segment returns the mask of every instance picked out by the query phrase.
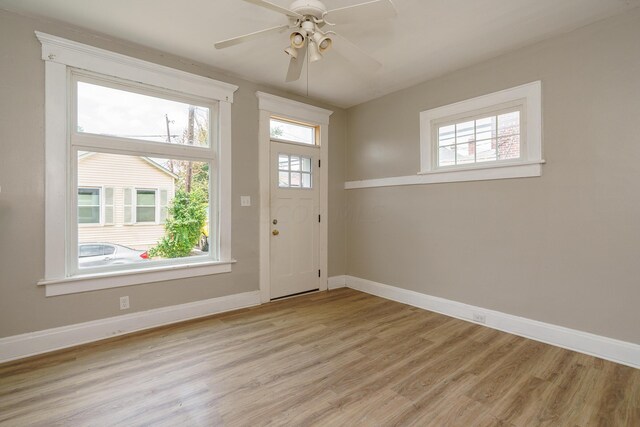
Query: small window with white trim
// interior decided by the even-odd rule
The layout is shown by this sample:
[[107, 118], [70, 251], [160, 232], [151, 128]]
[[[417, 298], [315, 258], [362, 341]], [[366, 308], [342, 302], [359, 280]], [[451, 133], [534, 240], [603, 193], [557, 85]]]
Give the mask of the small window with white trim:
[[543, 163], [542, 157], [541, 100], [541, 82], [534, 82], [529, 84], [421, 112], [421, 174], [431, 174], [448, 173], [433, 182], [447, 182], [449, 176], [452, 181], [505, 178], [540, 175], [539, 164]]

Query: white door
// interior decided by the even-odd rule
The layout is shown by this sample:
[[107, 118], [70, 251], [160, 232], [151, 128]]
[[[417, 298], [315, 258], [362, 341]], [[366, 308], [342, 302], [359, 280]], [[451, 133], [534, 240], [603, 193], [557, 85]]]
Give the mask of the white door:
[[319, 176], [318, 170], [319, 152], [318, 146], [305, 146], [271, 141], [271, 194], [270, 277], [271, 299], [302, 293], [319, 289]]

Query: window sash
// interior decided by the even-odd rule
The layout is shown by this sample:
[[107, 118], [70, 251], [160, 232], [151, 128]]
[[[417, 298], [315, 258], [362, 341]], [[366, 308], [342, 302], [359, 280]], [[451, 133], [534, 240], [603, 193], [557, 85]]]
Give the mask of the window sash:
[[[177, 94], [173, 92], [154, 88], [150, 89], [144, 85], [131, 82], [123, 82], [117, 79], [73, 69], [68, 74], [69, 113], [68, 118], [69, 125], [70, 165], [71, 178], [70, 182], [72, 193], [77, 192], [78, 152], [87, 151], [147, 157], [155, 157], [194, 161], [208, 163], [210, 172], [209, 185], [209, 236], [214, 238], [210, 242], [208, 254], [174, 259], [157, 260], [134, 267], [136, 271], [168, 265], [182, 265], [207, 261], [219, 261], [221, 253], [221, 225], [219, 220], [221, 215], [220, 196], [220, 169], [217, 159], [220, 146], [219, 133], [220, 104], [211, 100]], [[107, 82], [116, 87], [123, 85], [125, 89], [154, 96], [159, 92], [166, 98], [189, 102], [209, 108], [209, 146], [205, 147], [163, 143], [77, 132], [77, 81], [85, 81], [95, 84], [103, 84]], [[75, 199], [70, 201], [68, 208], [68, 220], [71, 225], [67, 250], [67, 275], [113, 272], [132, 269], [131, 265], [116, 265], [101, 267], [89, 267], [80, 269], [78, 263], [78, 231], [77, 204]], [[124, 209], [130, 208], [130, 223], [125, 219], [125, 224], [162, 224], [166, 218], [160, 221], [159, 214], [162, 209], [158, 204], [159, 198], [156, 190], [154, 213], [154, 221], [139, 222], [136, 216], [137, 207], [136, 188], [124, 188], [125, 195]], [[131, 190], [131, 199], [127, 205], [126, 190]]]
[[[526, 124], [526, 113], [524, 100], [518, 100], [506, 103], [451, 116], [436, 120], [431, 121], [431, 134], [432, 170], [466, 169], [484, 168], [496, 165], [525, 162], [528, 160], [527, 155], [527, 144], [526, 137], [527, 133]], [[467, 122], [474, 121], [474, 136], [476, 135], [475, 128], [475, 123], [477, 120], [499, 116], [511, 112], [519, 112], [519, 132], [520, 155], [518, 158], [489, 160], [477, 162], [477, 159], [469, 163], [446, 165], [440, 166], [440, 152], [439, 129], [448, 126], [461, 124]], [[446, 146], [454, 146], [457, 152], [458, 145], [464, 145], [465, 143], [458, 144], [455, 132], [454, 134], [454, 143]], [[475, 147], [477, 151], [477, 143], [491, 139], [474, 140]], [[496, 143], [500, 136], [496, 133]], [[499, 127], [496, 121], [496, 130]]]

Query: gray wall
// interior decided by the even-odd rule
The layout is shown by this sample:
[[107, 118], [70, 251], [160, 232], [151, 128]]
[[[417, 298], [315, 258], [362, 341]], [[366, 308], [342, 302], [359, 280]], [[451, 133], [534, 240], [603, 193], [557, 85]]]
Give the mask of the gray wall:
[[[334, 111], [330, 124], [330, 196], [329, 275], [340, 275], [345, 273], [345, 229], [343, 216], [344, 146], [346, 127], [346, 113], [340, 109], [283, 93], [226, 75], [209, 67], [176, 57], [50, 22], [31, 19], [0, 10], [0, 224], [0, 337], [119, 315], [118, 298], [122, 295], [130, 295], [132, 312], [205, 299], [258, 289], [259, 265], [258, 227], [259, 223], [258, 172], [258, 112], [255, 91], [259, 90], [314, 104]], [[233, 193], [232, 254], [238, 261], [232, 273], [47, 298], [42, 287], [35, 285], [44, 275], [44, 64], [40, 57], [41, 47], [34, 34], [34, 30], [42, 31], [149, 61], [239, 85], [232, 111], [233, 129]], [[252, 206], [244, 209], [239, 206], [239, 195], [252, 195]]]
[[349, 109], [348, 113], [347, 180], [353, 180], [415, 174], [419, 169], [419, 115], [420, 111], [537, 80], [543, 81], [544, 158], [543, 177], [534, 178], [351, 190], [347, 191], [347, 270], [350, 275], [529, 318], [640, 344], [640, 185], [640, 8], [630, 12], [518, 51]]

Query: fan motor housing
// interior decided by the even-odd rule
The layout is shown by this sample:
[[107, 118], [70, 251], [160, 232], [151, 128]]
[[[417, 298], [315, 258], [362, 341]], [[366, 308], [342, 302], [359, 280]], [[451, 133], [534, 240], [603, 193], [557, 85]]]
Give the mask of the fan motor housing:
[[315, 0], [295, 0], [291, 5], [289, 9], [305, 16], [312, 16], [320, 20], [327, 11], [326, 7], [321, 1]]

